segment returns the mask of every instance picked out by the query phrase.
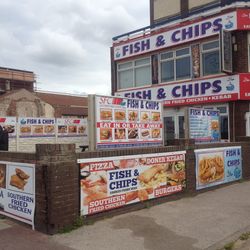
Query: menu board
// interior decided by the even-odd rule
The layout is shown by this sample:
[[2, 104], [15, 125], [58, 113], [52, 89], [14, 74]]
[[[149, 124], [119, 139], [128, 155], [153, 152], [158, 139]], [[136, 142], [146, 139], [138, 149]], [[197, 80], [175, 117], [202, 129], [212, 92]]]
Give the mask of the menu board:
[[182, 191], [186, 184], [185, 169], [185, 151], [178, 152], [151, 154], [135, 155], [101, 158], [79, 159], [78, 161], [80, 168], [80, 175], [81, 195], [80, 199], [81, 209], [81, 215], [87, 215], [101, 212], [138, 202], [169, 195], [178, 192]]
[[31, 137], [55, 137], [55, 119], [53, 118], [24, 118], [20, 117], [22, 118], [18, 118], [19, 130], [20, 128], [19, 132], [20, 138]]
[[234, 181], [242, 178], [242, 171], [241, 146], [237, 147], [233, 147], [217, 148], [207, 149], [195, 150], [196, 160], [196, 189], [201, 189], [217, 185]]
[[16, 137], [16, 117], [0, 117], [0, 125], [4, 130], [8, 131], [9, 136], [10, 138], [12, 137]]
[[23, 163], [5, 162], [0, 161], [0, 214], [2, 214], [29, 224], [34, 225], [35, 196], [35, 165]]
[[219, 111], [210, 110], [194, 108], [189, 108], [189, 133], [190, 139], [195, 139], [195, 142], [198, 143], [212, 142], [216, 142], [220, 141], [220, 137], [219, 118]]
[[95, 96], [96, 136], [96, 148], [100, 149], [105, 148], [130, 147], [156, 145], [163, 145], [163, 137], [162, 106], [160, 102], [116, 97], [99, 96]]
[[70, 137], [87, 136], [87, 119], [85, 118], [86, 119], [61, 118], [60, 119], [56, 119], [58, 137]]

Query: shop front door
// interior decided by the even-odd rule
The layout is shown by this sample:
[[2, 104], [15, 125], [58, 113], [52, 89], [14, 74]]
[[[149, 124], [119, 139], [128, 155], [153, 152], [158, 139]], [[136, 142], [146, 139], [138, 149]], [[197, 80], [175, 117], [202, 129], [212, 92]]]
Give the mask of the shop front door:
[[167, 140], [177, 139], [181, 139], [185, 137], [184, 124], [184, 115], [178, 115], [180, 114], [176, 115], [164, 117], [164, 135], [165, 145], [167, 142]]

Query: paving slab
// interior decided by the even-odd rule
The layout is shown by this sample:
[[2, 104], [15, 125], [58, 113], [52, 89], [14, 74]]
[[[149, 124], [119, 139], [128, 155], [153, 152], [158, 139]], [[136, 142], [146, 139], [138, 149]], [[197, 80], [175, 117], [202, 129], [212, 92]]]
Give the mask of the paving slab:
[[214, 250], [222, 247], [231, 240], [237, 239], [246, 230], [250, 227], [250, 181], [233, 184], [213, 191], [205, 192], [193, 197], [189, 197], [155, 206], [138, 211], [125, 214], [101, 221], [97, 222], [93, 225], [85, 226], [67, 234], [53, 236], [54, 241], [66, 246], [79, 250], [85, 249], [88, 250], [104, 249], [115, 250], [140, 250], [144, 249], [151, 250], [192, 250], [201, 249]]

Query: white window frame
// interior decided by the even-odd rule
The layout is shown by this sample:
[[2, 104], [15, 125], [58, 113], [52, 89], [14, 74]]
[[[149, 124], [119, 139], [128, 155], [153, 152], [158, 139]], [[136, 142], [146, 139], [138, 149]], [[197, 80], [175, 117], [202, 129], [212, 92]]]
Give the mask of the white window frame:
[[[152, 65], [151, 61], [151, 57], [149, 56], [147, 57], [137, 58], [137, 59], [130, 61], [122, 62], [117, 64], [117, 84], [118, 90], [125, 89], [133, 88], [137, 87], [141, 87], [151, 85], [152, 81], [152, 72], [151, 65]], [[135, 70], [141, 68], [146, 67], [144, 66], [149, 66], [150, 74], [150, 82], [148, 83], [143, 84], [145, 85], [136, 86], [135, 79]], [[119, 72], [125, 71], [127, 70], [131, 70], [132, 68], [133, 74], [132, 72], [132, 77], [133, 81], [132, 86], [130, 86], [126, 88], [122, 88], [120, 87], [119, 76]], [[142, 60], [145, 59], [149, 59], [149, 63], [137, 66], [135, 65], [137, 60], [138, 61]], [[125, 69], [119, 69], [119, 65], [122, 65], [127, 63], [132, 63], [132, 66]]]
[[[159, 67], [158, 65], [159, 73], [159, 84], [167, 83], [168, 84], [173, 82], [177, 82], [187, 80], [191, 80], [192, 78], [192, 60], [191, 47], [189, 46], [185, 46], [187, 47], [180, 48], [173, 50], [165, 51], [159, 54]], [[176, 60], [179, 59], [184, 58], [189, 56], [190, 58], [190, 76], [189, 78], [185, 78], [179, 79], [177, 81], [176, 71], [177, 73], [176, 66]], [[161, 63], [166, 62], [168, 61], [174, 61], [174, 79], [170, 81], [166, 81], [162, 80], [162, 70]], [[184, 55], [180, 56], [176, 56], [176, 51], [182, 50], [184, 49], [189, 49], [189, 54]], [[166, 59], [161, 59], [162, 54], [170, 53], [172, 52], [174, 57]]]
[[[201, 76], [205, 77], [210, 76], [217, 75], [222, 73], [221, 70], [221, 59], [220, 52], [221, 54], [220, 47], [220, 43], [219, 39], [214, 39], [216, 40], [212, 40], [200, 43], [200, 58]], [[214, 74], [209, 74], [205, 75], [204, 73], [203, 66], [203, 54], [213, 52], [215, 51], [218, 51], [219, 53], [219, 72]], [[208, 44], [214, 42], [216, 42], [217, 40], [219, 44], [218, 48], [209, 49], [207, 50], [203, 50], [203, 45]]]

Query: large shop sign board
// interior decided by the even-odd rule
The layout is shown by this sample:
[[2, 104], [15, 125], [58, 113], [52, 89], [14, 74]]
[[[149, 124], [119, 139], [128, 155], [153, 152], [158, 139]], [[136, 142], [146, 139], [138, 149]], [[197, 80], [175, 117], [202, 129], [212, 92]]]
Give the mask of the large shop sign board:
[[125, 91], [120, 91], [116, 92], [116, 95], [131, 98], [140, 98], [144, 99], [162, 101], [164, 106], [183, 106], [197, 104], [208, 103], [225, 102], [237, 100], [250, 100], [250, 74], [246, 73], [241, 74], [226, 76], [221, 76], [199, 80], [193, 81], [188, 81], [179, 83], [167, 84], [162, 84], [157, 86], [133, 89]]
[[[188, 42], [212, 36], [218, 34], [223, 30], [231, 31], [239, 29], [240, 30], [250, 30], [250, 12], [248, 8], [244, 10], [239, 10], [207, 19], [197, 22], [192, 23], [188, 25], [182, 26], [156, 34], [151, 35], [128, 42], [123, 43], [122, 45], [114, 44], [114, 60], [118, 60], [154, 51], [166, 48]], [[165, 28], [163, 27], [161, 30]]]
[[93, 130], [89, 134], [92, 138], [91, 142], [96, 142], [94, 146], [98, 149], [112, 148], [133, 147], [158, 146], [163, 144], [163, 135], [162, 106], [161, 102], [117, 97], [101, 96], [94, 96], [88, 96], [92, 103], [90, 106], [94, 108], [94, 110], [89, 109], [89, 120], [94, 123], [88, 127]]
[[80, 192], [81, 215], [88, 215], [105, 211], [125, 206], [131, 204], [156, 198], [169, 195], [178, 192], [182, 191], [186, 184], [185, 171], [185, 151], [177, 152], [152, 154], [134, 155], [118, 157], [102, 158], [80, 159], [78, 161], [80, 168]]
[[202, 189], [238, 180], [242, 179], [242, 158], [241, 147], [224, 147], [226, 148], [221, 148], [205, 149], [195, 150], [196, 160], [196, 189]]
[[35, 196], [35, 165], [31, 164], [22, 163], [6, 162], [0, 161], [0, 213], [7, 216], [31, 225], [34, 227]]

